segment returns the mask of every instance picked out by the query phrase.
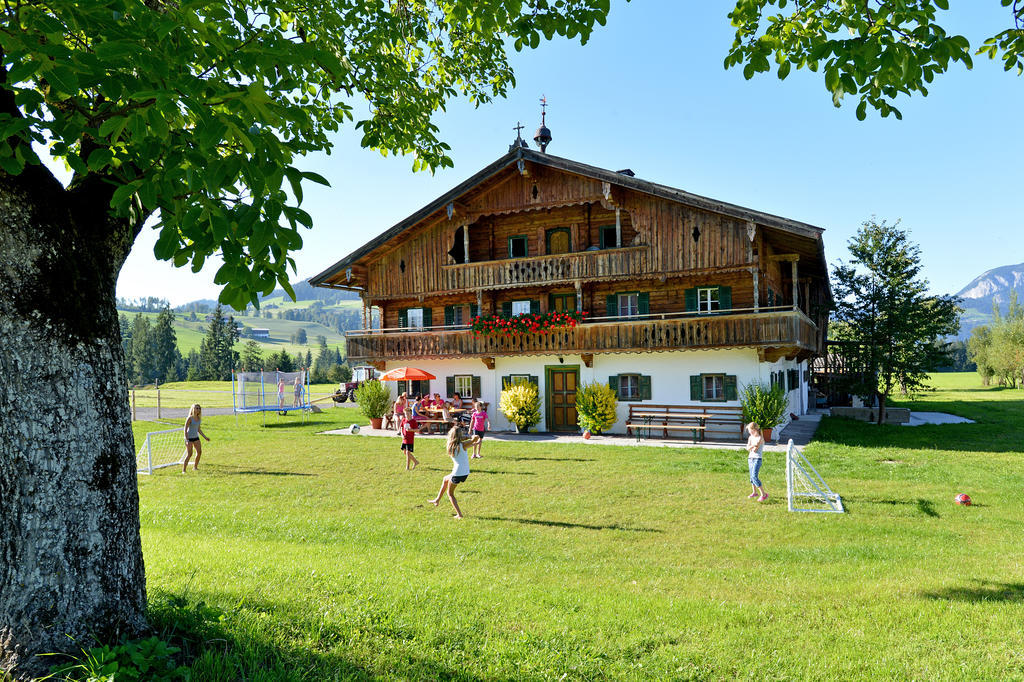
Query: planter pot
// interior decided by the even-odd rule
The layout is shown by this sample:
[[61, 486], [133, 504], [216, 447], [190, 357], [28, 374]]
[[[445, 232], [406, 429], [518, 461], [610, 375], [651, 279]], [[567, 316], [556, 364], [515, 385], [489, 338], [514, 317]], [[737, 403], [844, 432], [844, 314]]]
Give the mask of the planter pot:
[[772, 428], [762, 428], [762, 435], [765, 441], [766, 442], [770, 441], [772, 437]]
[[371, 418], [370, 420], [372, 429], [382, 429], [382, 424], [383, 418]]

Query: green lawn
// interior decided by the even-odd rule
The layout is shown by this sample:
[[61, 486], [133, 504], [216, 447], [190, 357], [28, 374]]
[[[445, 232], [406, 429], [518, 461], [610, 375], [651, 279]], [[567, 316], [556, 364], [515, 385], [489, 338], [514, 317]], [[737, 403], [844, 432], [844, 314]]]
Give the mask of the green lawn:
[[[136, 408], [149, 408], [157, 406], [158, 396], [160, 406], [172, 409], [187, 407], [197, 403], [206, 408], [233, 408], [232, 381], [192, 381], [190, 382], [172, 382], [161, 385], [159, 391], [154, 387], [129, 390], [129, 401], [134, 393]], [[309, 396], [313, 399], [329, 396], [338, 388], [338, 384], [309, 384]], [[293, 396], [291, 383], [286, 389], [287, 404], [291, 405]], [[276, 402], [276, 387], [268, 385], [271, 400]], [[321, 407], [329, 406], [331, 401], [322, 401]]]
[[[979, 424], [908, 428], [826, 420], [806, 454], [845, 503], [846, 515], [787, 513], [781, 455], [768, 453], [762, 475], [771, 497], [764, 505], [749, 500], [743, 451], [488, 442], [458, 496], [467, 519], [455, 522], [446, 501], [436, 509], [427, 504], [450, 465], [439, 440], [418, 440], [419, 469], [406, 473], [396, 439], [316, 434], [361, 420], [355, 409], [337, 409], [309, 417], [268, 415], [265, 428], [260, 420], [206, 416], [203, 429], [210, 437], [199, 473], [168, 470], [140, 478], [142, 533], [153, 619], [192, 657], [195, 680], [456, 679], [460, 680], [721, 679], [1024, 679], [1024, 552], [1020, 527], [1024, 514], [1024, 391], [982, 389], [975, 375], [939, 375], [945, 389], [913, 403], [914, 408], [944, 410], [975, 418]], [[966, 509], [952, 504], [956, 493], [968, 492], [977, 504]], [[168, 427], [137, 422], [135, 435]]]

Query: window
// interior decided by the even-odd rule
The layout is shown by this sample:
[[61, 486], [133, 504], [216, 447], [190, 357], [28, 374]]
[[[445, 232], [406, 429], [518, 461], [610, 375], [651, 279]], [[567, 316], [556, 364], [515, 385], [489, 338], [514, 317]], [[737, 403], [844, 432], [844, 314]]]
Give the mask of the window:
[[531, 383], [539, 387], [539, 380], [537, 376], [524, 374], [512, 374], [501, 377], [501, 384], [502, 390], [509, 388], [519, 382]]
[[695, 401], [710, 402], [719, 402], [738, 400], [737, 377], [733, 375], [728, 375], [716, 373], [709, 374], [691, 375], [690, 380], [690, 398]]
[[445, 326], [461, 326], [464, 324], [465, 314], [465, 306], [461, 305], [455, 305], [451, 306], [445, 306]]
[[529, 314], [531, 311], [531, 300], [520, 300], [518, 301], [512, 301], [512, 316], [524, 314]]
[[547, 252], [549, 255], [562, 254], [571, 252], [571, 237], [569, 228], [554, 228], [546, 231]]
[[710, 287], [706, 288], [700, 287], [697, 289], [698, 305], [698, 310], [705, 312], [720, 310], [719, 287]]
[[576, 311], [576, 296], [574, 292], [567, 294], [551, 294], [549, 298], [549, 311], [558, 312], [572, 312]]
[[454, 392], [457, 393], [464, 398], [473, 396], [473, 377], [470, 375], [454, 375]]
[[398, 394], [405, 392], [410, 399], [414, 396], [418, 395], [423, 396], [430, 394], [430, 384], [429, 380], [414, 380], [410, 381], [400, 381], [397, 388]]
[[406, 327], [422, 329], [424, 326], [423, 308], [411, 308], [406, 311], [407, 317], [407, 322]]
[[702, 375], [703, 387], [703, 400], [724, 400], [724, 375]]
[[617, 242], [616, 229], [614, 225], [610, 226], [603, 226], [599, 228], [600, 246], [601, 249], [606, 249], [615, 248], [619, 246]]
[[609, 377], [609, 385], [616, 393], [618, 400], [651, 400], [651, 377], [646, 375], [632, 374], [621, 374]]
[[509, 258], [522, 258], [528, 256], [528, 243], [526, 234], [509, 237]]
[[635, 316], [639, 314], [638, 293], [618, 294], [618, 315], [624, 317], [631, 316]]
[[639, 375], [619, 375], [619, 394], [622, 399], [629, 400], [634, 400], [639, 398]]

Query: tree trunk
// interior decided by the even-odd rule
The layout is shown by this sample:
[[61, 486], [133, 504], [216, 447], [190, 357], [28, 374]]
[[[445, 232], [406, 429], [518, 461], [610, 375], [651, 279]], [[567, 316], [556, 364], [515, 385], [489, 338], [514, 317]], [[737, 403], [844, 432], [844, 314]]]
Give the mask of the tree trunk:
[[117, 274], [136, 234], [126, 221], [108, 217], [109, 184], [65, 190], [43, 167], [31, 167], [15, 178], [0, 172], [0, 468], [0, 671], [7, 671], [16, 679], [27, 679], [47, 670], [56, 660], [35, 658], [43, 652], [77, 651], [118, 633], [140, 634], [145, 628], [145, 582], [139, 530], [139, 509], [134, 450], [126, 393], [127, 384], [114, 299]]
[[881, 425], [886, 423], [886, 397], [883, 393], [879, 392], [877, 393], [878, 409], [878, 417], [877, 424]]

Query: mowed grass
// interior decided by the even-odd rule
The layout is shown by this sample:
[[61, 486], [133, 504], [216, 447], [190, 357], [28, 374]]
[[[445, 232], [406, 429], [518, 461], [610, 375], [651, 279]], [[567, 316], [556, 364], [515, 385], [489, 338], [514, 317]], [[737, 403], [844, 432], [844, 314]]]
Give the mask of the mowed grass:
[[[880, 428], [828, 418], [806, 454], [846, 504], [847, 514], [794, 514], [786, 511], [782, 454], [767, 454], [762, 476], [771, 497], [764, 505], [749, 501], [744, 451], [487, 442], [469, 480], [456, 491], [467, 518], [455, 522], [446, 500], [436, 509], [428, 504], [451, 465], [439, 440], [418, 439], [419, 469], [406, 473], [397, 438], [316, 435], [318, 431], [364, 421], [353, 408], [307, 417], [269, 415], [266, 428], [257, 420], [206, 416], [203, 429], [211, 436], [198, 473], [167, 470], [139, 478], [143, 542], [153, 616], [158, 625], [181, 634], [198, 680], [463, 679], [1024, 679], [1024, 457], [1024, 391], [982, 389], [975, 376], [938, 376], [945, 389], [914, 403], [915, 409], [940, 409], [979, 419], [978, 425]], [[956, 493], [968, 492], [977, 504], [966, 509], [952, 504]], [[165, 427], [138, 423], [136, 436]]]

